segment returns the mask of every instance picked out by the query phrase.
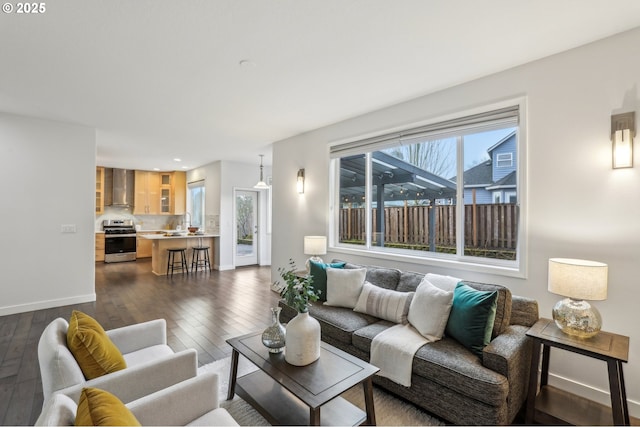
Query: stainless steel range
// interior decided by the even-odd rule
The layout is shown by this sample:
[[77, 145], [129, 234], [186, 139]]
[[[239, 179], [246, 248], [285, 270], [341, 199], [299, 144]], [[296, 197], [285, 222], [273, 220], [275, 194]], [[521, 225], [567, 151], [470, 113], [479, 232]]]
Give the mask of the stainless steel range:
[[103, 229], [105, 233], [105, 262], [108, 263], [128, 261], [136, 261], [136, 247], [137, 243], [136, 236], [136, 231], [133, 220], [103, 220]]

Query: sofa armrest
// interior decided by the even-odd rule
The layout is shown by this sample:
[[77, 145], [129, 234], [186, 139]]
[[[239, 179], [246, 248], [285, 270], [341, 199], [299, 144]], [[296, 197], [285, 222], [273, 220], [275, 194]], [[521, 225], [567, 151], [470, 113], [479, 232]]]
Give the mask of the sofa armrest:
[[533, 341], [525, 335], [529, 328], [521, 325], [510, 325], [504, 332], [493, 340], [483, 349], [482, 360], [484, 366], [506, 377], [509, 384], [509, 400], [510, 410], [517, 411], [520, 407], [526, 397], [528, 386], [531, 356]]
[[209, 372], [197, 376], [129, 403], [127, 406], [142, 425], [171, 425], [178, 426], [185, 425], [219, 407], [218, 392], [218, 374]]
[[166, 321], [163, 319], [157, 319], [151, 321], [130, 325], [110, 330], [105, 332], [123, 354], [130, 353], [145, 348], [157, 345], [167, 344], [166, 329]]
[[197, 350], [189, 349], [174, 354], [158, 358], [148, 362], [95, 378], [86, 382], [62, 389], [56, 392], [62, 393], [70, 397], [77, 403], [83, 387], [93, 387], [105, 390], [115, 395], [126, 404], [139, 398], [163, 389], [193, 377], [197, 376]]
[[530, 327], [539, 320], [538, 304], [536, 300], [525, 297], [512, 295], [512, 307], [510, 324], [515, 325], [520, 325]]

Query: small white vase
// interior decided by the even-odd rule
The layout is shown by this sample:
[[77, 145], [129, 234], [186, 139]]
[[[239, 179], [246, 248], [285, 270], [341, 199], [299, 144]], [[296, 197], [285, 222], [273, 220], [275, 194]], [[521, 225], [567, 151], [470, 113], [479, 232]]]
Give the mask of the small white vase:
[[287, 324], [286, 333], [285, 360], [290, 364], [297, 366], [305, 366], [317, 360], [320, 356], [320, 337], [321, 339], [320, 323], [306, 312], [300, 313]]

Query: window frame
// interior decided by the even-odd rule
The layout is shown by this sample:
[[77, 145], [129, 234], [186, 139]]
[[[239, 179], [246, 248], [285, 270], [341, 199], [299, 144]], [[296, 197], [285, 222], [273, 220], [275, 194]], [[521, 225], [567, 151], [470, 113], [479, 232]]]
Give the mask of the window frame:
[[[384, 248], [371, 245], [371, 197], [367, 197], [365, 227], [366, 239], [364, 246], [339, 242], [340, 186], [340, 176], [339, 161], [329, 158], [329, 186], [330, 190], [329, 223], [329, 250], [336, 253], [382, 259], [397, 262], [405, 262], [447, 268], [522, 278], [527, 278], [527, 250], [528, 246], [526, 166], [527, 162], [527, 126], [526, 97], [521, 97], [458, 112], [459, 113], [440, 117], [354, 138], [330, 142], [329, 147], [358, 143], [366, 139], [373, 140], [391, 132], [398, 132], [457, 118], [463, 119], [468, 116], [511, 106], [518, 106], [518, 121], [516, 133], [517, 146], [515, 159], [517, 172], [516, 178], [518, 217], [518, 235], [516, 247], [516, 260], [512, 261], [475, 257], [464, 255], [464, 227], [457, 227], [457, 255], [433, 252], [419, 253], [415, 251]], [[370, 159], [367, 163], [366, 178], [367, 182], [365, 192], [370, 195], [371, 184]], [[464, 187], [460, 184], [456, 202], [460, 206], [464, 206]], [[462, 150], [458, 150], [458, 176], [463, 176]], [[458, 223], [465, 217], [460, 208], [456, 214]], [[370, 157], [374, 148], [362, 153]]]
[[[496, 156], [496, 168], [508, 168], [513, 167], [513, 153], [511, 152], [507, 152], [503, 153], [497, 153]], [[501, 164], [501, 162], [505, 163], [508, 162], [508, 164]], [[506, 158], [502, 159], [501, 160], [501, 156]]]
[[198, 181], [188, 182], [187, 185], [187, 207], [186, 212], [188, 212], [190, 216], [190, 226], [193, 225], [193, 219], [195, 216], [193, 210], [193, 198], [191, 190], [196, 188], [200, 188], [202, 192], [202, 210], [201, 214], [202, 224], [198, 225], [202, 231], [204, 230], [206, 225], [206, 189], [205, 180], [196, 180]]

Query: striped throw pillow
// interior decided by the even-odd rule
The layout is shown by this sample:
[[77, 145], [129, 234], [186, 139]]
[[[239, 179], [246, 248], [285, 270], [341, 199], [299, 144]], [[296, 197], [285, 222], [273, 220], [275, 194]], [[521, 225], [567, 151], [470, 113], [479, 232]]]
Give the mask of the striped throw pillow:
[[364, 282], [363, 288], [356, 305], [354, 311], [367, 314], [399, 324], [405, 324], [408, 322], [407, 318], [411, 301], [415, 292], [401, 292], [387, 289], [376, 286], [368, 282]]

